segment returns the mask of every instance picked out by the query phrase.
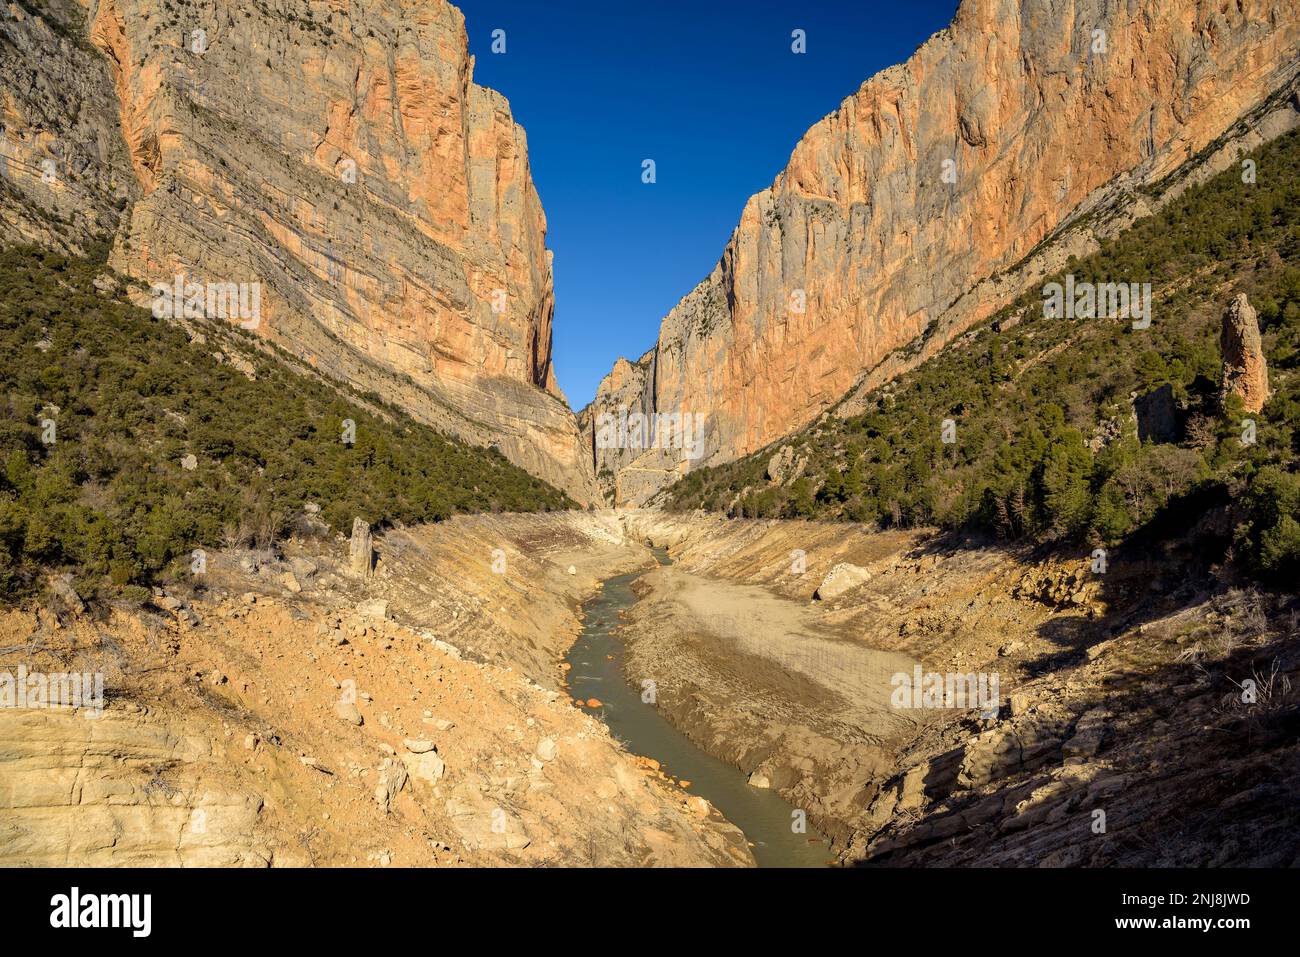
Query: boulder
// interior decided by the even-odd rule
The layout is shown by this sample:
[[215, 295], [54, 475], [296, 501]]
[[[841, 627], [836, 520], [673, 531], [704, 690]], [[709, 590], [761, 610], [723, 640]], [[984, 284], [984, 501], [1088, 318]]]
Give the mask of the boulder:
[[1073, 736], [1061, 746], [1066, 764], [1075, 764], [1084, 763], [1094, 756], [1100, 747], [1105, 734], [1107, 723], [1112, 715], [1104, 708], [1095, 708], [1087, 711], [1080, 717], [1075, 727]]
[[807, 464], [807, 458], [803, 456], [796, 459], [794, 449], [788, 445], [782, 447], [768, 462], [765, 473], [766, 477], [771, 484], [782, 486], [787, 485], [802, 474]]
[[85, 605], [72, 584], [72, 578], [70, 574], [50, 576], [49, 587], [51, 592], [61, 605], [70, 613], [74, 615], [82, 615], [85, 611]]
[[343, 720], [353, 725], [360, 726], [364, 723], [364, 719], [354, 702], [347, 701], [338, 701], [334, 706], [335, 714]]
[[312, 577], [317, 573], [318, 567], [316, 563], [304, 557], [294, 557], [289, 560], [290, 568], [299, 581], [303, 581]]
[[1013, 692], [1009, 697], [1009, 709], [1012, 717], [1018, 717], [1028, 713], [1034, 703], [1033, 699], [1029, 694], [1021, 692]]
[[839, 596], [871, 579], [871, 574], [867, 569], [848, 563], [839, 563], [829, 571], [814, 593], [814, 598], [818, 600], [829, 600]]
[[920, 809], [926, 800], [925, 783], [930, 770], [929, 762], [923, 761], [907, 770], [902, 779], [899, 786], [897, 806], [898, 810], [915, 810]]
[[384, 759], [378, 770], [379, 780], [374, 792], [375, 799], [386, 814], [390, 810], [392, 801], [402, 789], [408, 779], [407, 769], [399, 762], [390, 757]]
[[369, 599], [359, 602], [356, 608], [357, 614], [363, 618], [371, 619], [384, 620], [388, 618], [388, 604], [386, 600], [380, 599]]
[[372, 574], [373, 566], [373, 540], [369, 523], [358, 517], [354, 519], [349, 549], [349, 570], [358, 577], [368, 577]]
[[410, 776], [415, 779], [431, 786], [437, 784], [445, 772], [445, 763], [435, 750], [418, 754], [406, 754], [401, 757]]
[[1017, 719], [981, 733], [968, 741], [963, 750], [956, 783], [963, 788], [975, 788], [1019, 772], [1032, 770], [1060, 752], [1062, 740], [1060, 723], [1051, 719], [1036, 720], [1031, 717]]

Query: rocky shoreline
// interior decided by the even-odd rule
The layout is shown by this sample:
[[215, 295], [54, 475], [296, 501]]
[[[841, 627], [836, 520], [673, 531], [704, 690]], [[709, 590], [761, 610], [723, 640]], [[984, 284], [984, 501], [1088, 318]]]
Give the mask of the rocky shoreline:
[[[1239, 588], [1192, 570], [1178, 588], [1154, 582], [1145, 563], [1120, 559], [1104, 578], [1092, 573], [1086, 557], [1032, 555], [925, 533], [877, 533], [846, 524], [721, 519], [636, 512], [627, 521], [634, 535], [669, 546], [675, 577], [652, 573], [626, 627], [629, 676], [658, 683], [660, 710], [702, 748], [732, 763], [810, 814], [846, 865], [1286, 865], [1300, 849], [1285, 827], [1300, 786], [1300, 751], [1293, 742], [1298, 700], [1285, 675], [1297, 666], [1295, 598]], [[882, 674], [860, 664], [847, 670], [859, 684], [856, 721], [844, 720], [844, 671], [855, 655], [894, 654], [893, 665], [914, 659], [936, 674], [997, 675], [996, 718], [979, 708], [900, 709], [882, 702]], [[688, 614], [691, 587], [716, 597], [736, 590], [740, 582], [757, 588], [778, 610], [772, 614], [755, 592], [719, 603], [714, 614]], [[1256, 700], [1242, 702], [1242, 684], [1250, 681]], [[850, 588], [825, 587], [848, 576]], [[1225, 817], [1221, 802], [1240, 810]]]
[[[104, 674], [106, 703], [98, 720], [60, 708], [0, 708], [0, 863], [34, 865], [753, 866], [745, 836], [647, 758], [630, 754], [598, 719], [599, 703], [570, 699], [562, 660], [581, 629], [580, 606], [609, 576], [647, 567], [650, 543], [667, 546], [674, 564], [645, 572], [621, 632], [630, 681], [653, 680], [659, 711], [701, 749], [743, 770], [755, 788], [772, 788], [828, 838], [843, 865], [1283, 865], [1295, 862], [1294, 807], [1300, 783], [1296, 687], [1298, 609], [1294, 598], [1240, 587], [1189, 567], [1183, 582], [1162, 583], [1134, 556], [1114, 556], [1103, 579], [1081, 557], [1033, 554], [921, 532], [873, 532], [859, 526], [608, 511], [466, 517], [377, 535], [363, 564], [347, 540], [305, 521], [280, 553], [223, 552], [210, 555], [204, 580], [157, 590], [146, 604], [61, 602], [0, 615], [0, 672], [26, 665]], [[920, 698], [895, 697], [897, 676], [916, 672], [996, 676], [995, 713], [971, 704], [915, 707]]]

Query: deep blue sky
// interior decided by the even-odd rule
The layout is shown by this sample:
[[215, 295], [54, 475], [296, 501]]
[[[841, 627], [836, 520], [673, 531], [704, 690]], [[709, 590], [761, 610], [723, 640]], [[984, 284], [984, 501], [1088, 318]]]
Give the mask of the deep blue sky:
[[[453, 0], [465, 12], [476, 81], [505, 93], [528, 135], [531, 167], [549, 223], [548, 245], [554, 250], [556, 301], [554, 353], [558, 381], [576, 410], [586, 404], [618, 355], [636, 358], [655, 343], [661, 318], [714, 267], [749, 195], [767, 187], [783, 168], [800, 136], [878, 70], [906, 59], [929, 36], [950, 23], [958, 0], [859, 0], [852, 2], [757, 0]], [[642, 160], [650, 158], [658, 165], [655, 185], [641, 183]], [[807, 53], [793, 54], [791, 32], [806, 31]], [[492, 32], [506, 30], [506, 53], [492, 54]]]

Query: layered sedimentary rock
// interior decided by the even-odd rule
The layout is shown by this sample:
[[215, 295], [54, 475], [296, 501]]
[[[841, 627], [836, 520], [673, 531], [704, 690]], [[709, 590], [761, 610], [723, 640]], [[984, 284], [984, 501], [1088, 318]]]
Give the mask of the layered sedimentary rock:
[[6, 242], [29, 242], [83, 255], [94, 241], [116, 229], [123, 209], [140, 196], [121, 131], [107, 62], [79, 38], [84, 33], [85, 11], [73, 0], [7, 2], [0, 10], [0, 164], [0, 235]]
[[1223, 314], [1220, 343], [1224, 363], [1222, 393], [1223, 399], [1233, 395], [1240, 397], [1243, 411], [1254, 413], [1261, 410], [1269, 397], [1267, 366], [1256, 311], [1250, 304], [1246, 295], [1241, 292], [1230, 301]]
[[[857, 384], [877, 385], [927, 356], [1105, 233], [1151, 210], [1175, 175], [1185, 180], [1236, 160], [1235, 145], [1273, 136], [1294, 125], [1300, 18], [1291, 0], [1137, 0], [1124, 4], [1087, 0], [1067, 4], [964, 0], [951, 27], [930, 38], [906, 63], [880, 72], [804, 135], [774, 185], [750, 199], [718, 265], [664, 318], [657, 343], [635, 366], [619, 364], [581, 416], [596, 469], [622, 501], [641, 502], [686, 468], [725, 461], [758, 449], [815, 418]], [[598, 415], [623, 408], [706, 414], [705, 455], [693, 463], [679, 453], [599, 448], [593, 437]]]
[[[467, 516], [389, 532], [375, 541], [384, 571], [380, 578], [354, 576], [347, 542], [312, 537], [285, 542], [282, 557], [239, 551], [212, 551], [201, 593], [182, 583], [154, 596], [152, 609], [124, 606], [94, 618], [87, 613], [0, 610], [0, 676], [42, 674], [41, 689], [61, 687], [50, 669], [103, 676], [98, 695], [86, 693], [79, 710], [16, 697], [12, 679], [0, 710], [0, 866], [687, 866], [749, 866], [754, 862], [742, 833], [650, 762], [627, 751], [598, 719], [564, 694], [561, 660], [582, 627], [579, 609], [606, 577], [644, 567], [650, 552], [625, 535], [615, 515], [574, 512]], [[509, 558], [496, 569], [490, 558], [496, 548]]]
[[[551, 255], [545, 246], [546, 219], [530, 175], [525, 136], [501, 94], [475, 84], [462, 14], [443, 0], [355, 0], [326, 4], [296, 0], [273, 4], [88, 0], [71, 42], [80, 58], [107, 60], [96, 64], [108, 95], [73, 93], [80, 112], [101, 112], [120, 128], [131, 194], [109, 263], [142, 283], [249, 289], [238, 321], [326, 375], [405, 407], [414, 416], [480, 444], [495, 444], [514, 461], [586, 501], [591, 490], [589, 457], [579, 454], [576, 426], [555, 381], [551, 358], [553, 299]], [[6, 79], [6, 97], [23, 101], [26, 91]], [[71, 82], [56, 65], [55, 84]], [[146, 305], [159, 288], [139, 294]]]

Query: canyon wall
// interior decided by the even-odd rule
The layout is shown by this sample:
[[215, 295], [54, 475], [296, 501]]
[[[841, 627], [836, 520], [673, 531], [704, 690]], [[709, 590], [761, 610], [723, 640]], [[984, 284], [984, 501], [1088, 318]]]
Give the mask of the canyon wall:
[[[621, 503], [641, 504], [688, 469], [743, 456], [808, 423], [856, 386], [879, 384], [938, 349], [1096, 240], [1096, 227], [1062, 239], [1064, 229], [1097, 213], [1113, 228], [1151, 210], [1168, 179], [1207, 150], [1221, 169], [1234, 156], [1220, 140], [1254, 110], [1241, 142], [1295, 125], [1300, 18], [1291, 0], [1133, 0], [1125, 1], [964, 0], [950, 27], [930, 38], [907, 62], [878, 73], [803, 136], [774, 185], [750, 198], [717, 266], [663, 320], [656, 345], [634, 364], [621, 359], [580, 418], [594, 466], [608, 494]], [[705, 414], [705, 454], [692, 460], [679, 448], [634, 449], [599, 441], [600, 415], [644, 412]]]
[[[108, 64], [94, 64], [111, 96], [85, 95], [63, 61], [27, 63], [84, 112], [108, 112], [128, 162], [130, 186], [118, 184], [122, 213], [109, 264], [143, 284], [138, 300], [151, 305], [155, 283], [258, 283], [257, 315], [239, 315], [241, 324], [333, 379], [402, 406], [415, 417], [481, 445], [496, 444], [510, 459], [586, 502], [592, 491], [589, 456], [579, 453], [577, 426], [556, 383], [552, 361], [553, 284], [544, 213], [531, 178], [525, 136], [502, 95], [475, 84], [462, 13], [442, 0], [351, 0], [326, 4], [294, 0], [272, 4], [86, 0], [67, 43], [80, 60], [96, 47]], [[6, 80], [6, 112], [28, 113], [25, 89]]]
[[95, 241], [116, 231], [123, 211], [140, 196], [118, 120], [118, 112], [108, 62], [84, 41], [86, 12], [75, 0], [44, 0], [39, 7], [29, 0], [0, 5], [0, 160], [0, 241], [33, 244], [84, 256]]

